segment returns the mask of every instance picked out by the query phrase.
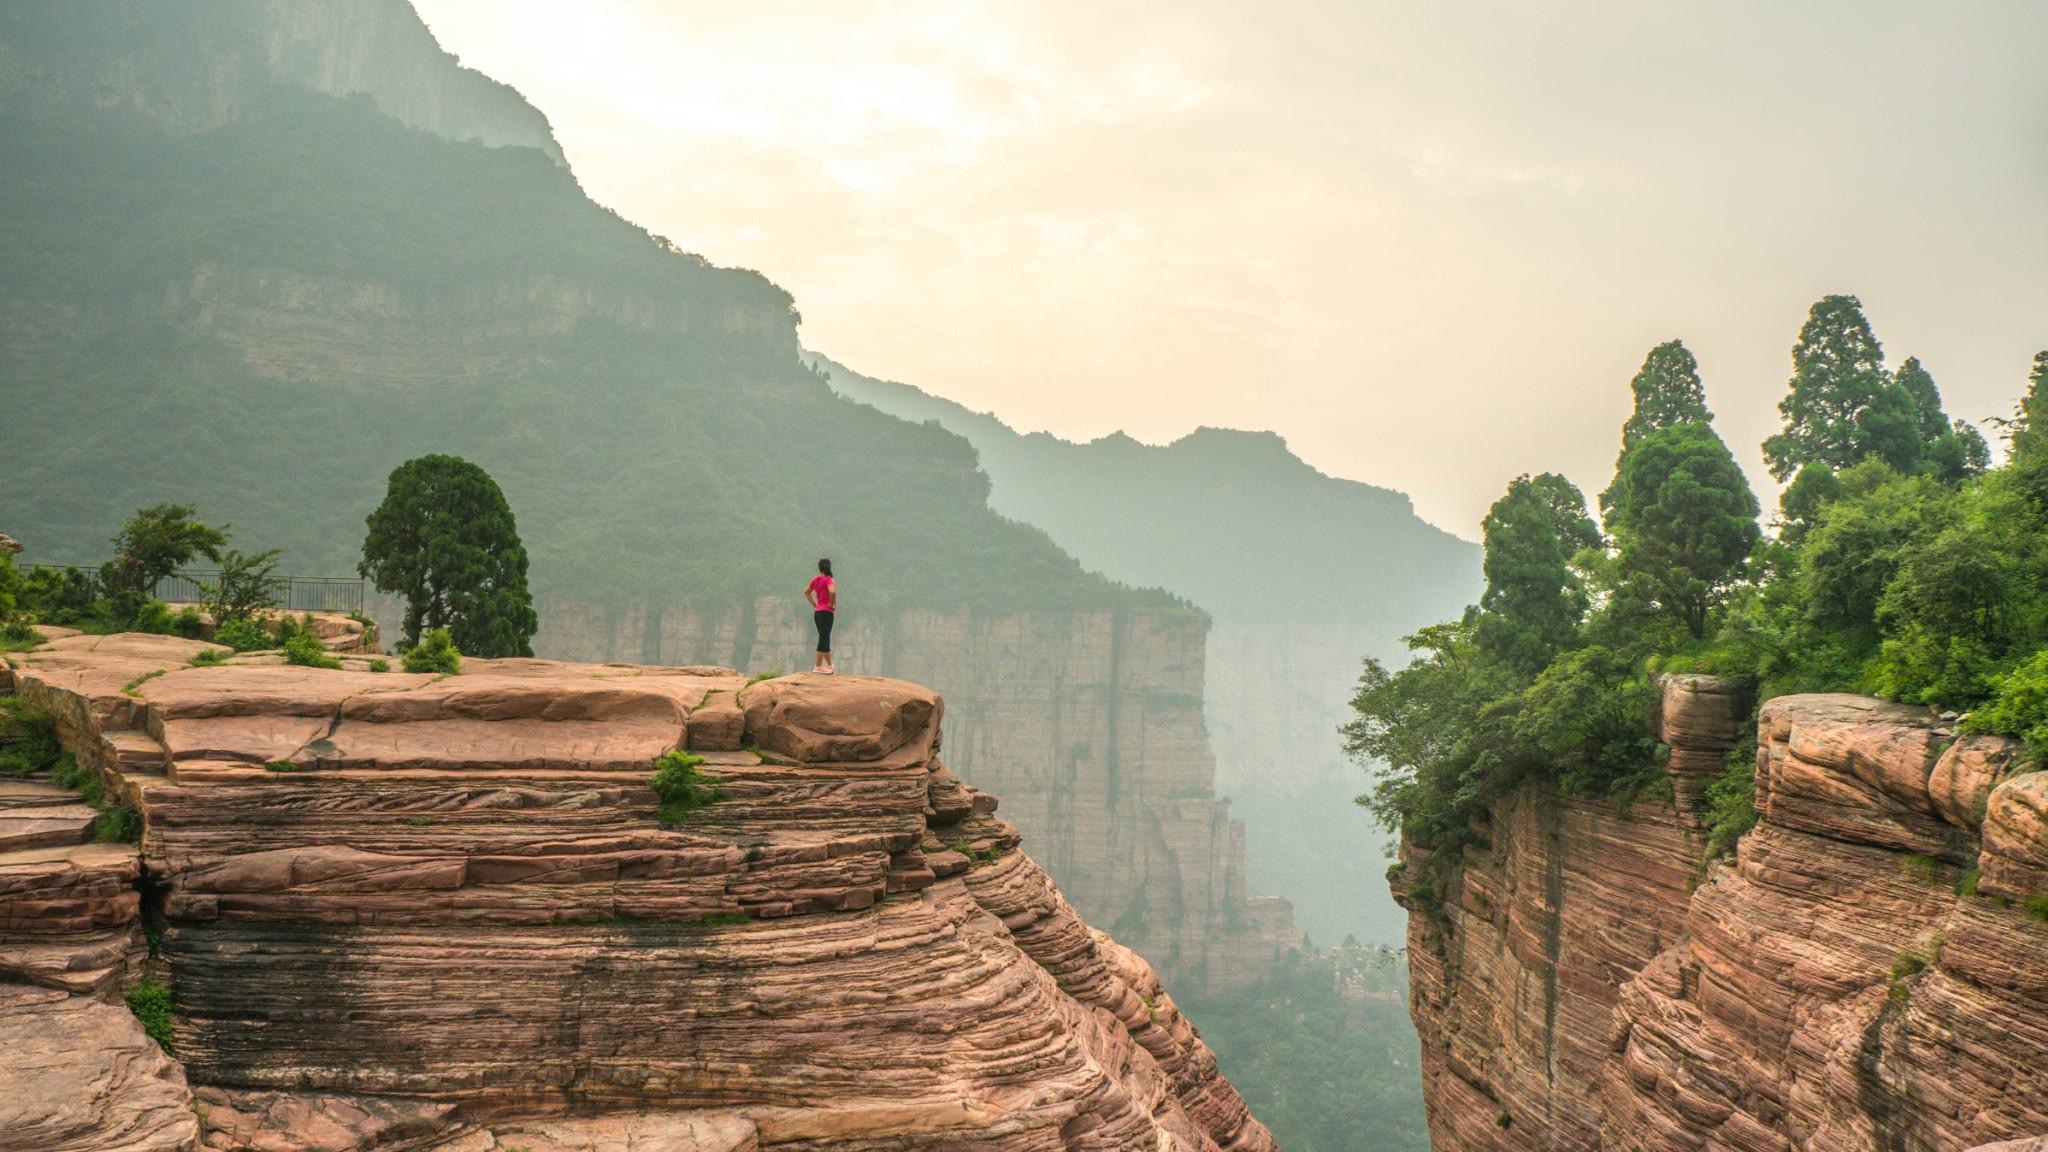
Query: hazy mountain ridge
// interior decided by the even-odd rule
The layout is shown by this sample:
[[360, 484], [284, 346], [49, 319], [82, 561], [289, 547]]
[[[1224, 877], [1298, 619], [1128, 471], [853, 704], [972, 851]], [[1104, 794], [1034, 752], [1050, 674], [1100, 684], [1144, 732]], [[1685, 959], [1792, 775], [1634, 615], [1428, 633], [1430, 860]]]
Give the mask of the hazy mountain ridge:
[[1120, 432], [1081, 444], [1043, 433], [1019, 433], [1000, 420], [908, 385], [869, 377], [813, 351], [806, 356], [827, 368], [837, 391], [904, 419], [936, 422], [972, 441], [993, 484], [990, 503], [1001, 512], [1043, 528], [1086, 565], [1119, 580], [1169, 588], [1213, 613], [1240, 612], [1265, 618], [1329, 619], [1331, 602], [1343, 604], [1341, 615], [1393, 637], [1460, 610], [1478, 594], [1478, 547], [1421, 520], [1405, 493], [1324, 475], [1291, 453], [1277, 433], [1201, 427], [1165, 446], [1146, 445]]
[[1365, 655], [1404, 661], [1400, 636], [1463, 610], [1479, 593], [1479, 548], [1419, 519], [1402, 493], [1324, 475], [1293, 455], [1276, 433], [1200, 428], [1166, 446], [1149, 446], [1119, 432], [1085, 444], [1015, 431], [999, 420], [905, 384], [873, 379], [810, 351], [841, 393], [908, 420], [931, 421], [970, 440], [991, 483], [990, 506], [1043, 530], [1085, 565], [1122, 581], [1165, 587], [1210, 612], [1203, 713], [1217, 760], [1217, 788], [1247, 822], [1247, 876], [1254, 892], [1288, 895], [1301, 925], [1326, 944], [1351, 934], [1390, 946], [1401, 937], [1403, 916], [1384, 889], [1380, 833], [1349, 800], [1363, 785], [1336, 737]]

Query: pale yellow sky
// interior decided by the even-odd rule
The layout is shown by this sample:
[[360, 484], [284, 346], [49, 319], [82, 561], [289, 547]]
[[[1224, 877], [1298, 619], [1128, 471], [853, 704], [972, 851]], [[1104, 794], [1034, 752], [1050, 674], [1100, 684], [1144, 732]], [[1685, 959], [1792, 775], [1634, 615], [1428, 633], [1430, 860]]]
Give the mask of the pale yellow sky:
[[415, 0], [428, 25], [465, 62], [517, 87], [547, 114], [590, 195], [718, 263], [757, 268], [796, 294], [806, 344], [871, 375], [901, 379], [1029, 429], [1085, 440], [1118, 429], [1161, 442], [1201, 424], [1274, 429], [1319, 469], [1408, 491], [1423, 515], [1465, 536], [1512, 475], [1562, 469], [1591, 492], [1606, 485], [1633, 370], [1654, 343], [1683, 337], [1699, 356], [1721, 430], [1764, 491], [1756, 444], [1774, 428], [1792, 340], [1811, 300], [1831, 291], [1860, 293], [1893, 360], [1915, 353], [1934, 371], [1954, 414], [1977, 418], [2007, 413], [2048, 336], [2048, 1], [1988, 0], [1952, 5], [1871, 0], [1501, 3], [1017, 3], [670, 3], [653, 0]]

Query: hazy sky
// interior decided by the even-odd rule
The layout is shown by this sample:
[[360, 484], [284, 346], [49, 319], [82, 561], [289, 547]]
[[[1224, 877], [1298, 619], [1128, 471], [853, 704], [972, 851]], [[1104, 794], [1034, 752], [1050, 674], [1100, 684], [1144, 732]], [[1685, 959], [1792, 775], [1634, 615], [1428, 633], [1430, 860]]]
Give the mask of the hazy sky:
[[1117, 429], [1162, 442], [1203, 424], [1275, 429], [1321, 470], [1409, 491], [1422, 514], [1465, 535], [1518, 471], [1564, 470], [1590, 492], [1608, 481], [1631, 375], [1649, 346], [1679, 336], [1698, 354], [1720, 429], [1770, 501], [1756, 444], [1774, 428], [1792, 340], [1810, 302], [1829, 291], [1859, 293], [1892, 360], [1919, 354], [1958, 416], [2008, 413], [2048, 328], [2048, 0], [1577, 2], [961, 3], [687, 3], [658, 0], [416, 0], [428, 24], [463, 61], [519, 88], [546, 113], [593, 197], [719, 263], [758, 268], [797, 296], [806, 344], [872, 375], [901, 379], [1029, 428], [1085, 440]]

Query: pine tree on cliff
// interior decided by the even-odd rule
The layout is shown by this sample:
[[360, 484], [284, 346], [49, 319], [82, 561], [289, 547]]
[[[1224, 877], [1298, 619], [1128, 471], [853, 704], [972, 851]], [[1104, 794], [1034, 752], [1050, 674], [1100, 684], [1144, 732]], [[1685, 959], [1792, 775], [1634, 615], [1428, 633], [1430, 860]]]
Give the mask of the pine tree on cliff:
[[1649, 433], [1681, 423], [1707, 423], [1713, 416], [1707, 407], [1696, 360], [1681, 340], [1672, 340], [1654, 347], [1631, 382], [1634, 404], [1631, 416], [1622, 429], [1624, 452]]
[[2035, 355], [2028, 390], [2017, 406], [2013, 419], [2004, 423], [2009, 437], [2009, 467], [2015, 480], [2037, 505], [2048, 502], [2048, 349]]
[[2010, 437], [2010, 456], [2015, 463], [2035, 463], [2048, 456], [2048, 349], [2036, 354], [2029, 380], [2029, 389], [2018, 405], [2013, 419], [2006, 424]]
[[1564, 476], [1549, 473], [1517, 477], [1483, 520], [1485, 587], [1476, 626], [1476, 640], [1485, 650], [1526, 675], [1535, 675], [1572, 639], [1588, 605], [1588, 596], [1572, 561], [1579, 551], [1600, 545], [1601, 536], [1587, 513], [1583, 496]]
[[479, 466], [454, 456], [429, 455], [406, 462], [391, 473], [384, 502], [367, 518], [368, 529], [359, 570], [381, 590], [405, 597], [404, 644], [417, 645], [423, 630], [446, 627], [461, 653], [484, 657], [529, 656], [537, 619], [527, 584], [528, 557], [518, 534], [514, 515], [497, 483]]
[[[1635, 404], [1622, 429], [1622, 454], [1616, 458], [1617, 473], [1627, 452], [1645, 435], [1676, 424], [1710, 422], [1713, 416], [1706, 405], [1696, 360], [1680, 340], [1671, 340], [1652, 348], [1630, 385]], [[1603, 517], [1611, 516], [1612, 487], [1598, 497]]]
[[1984, 471], [1989, 466], [1989, 449], [1982, 435], [1965, 420], [1951, 420], [1944, 411], [1939, 391], [1932, 376], [1916, 357], [1908, 357], [1894, 374], [1894, 383], [1912, 400], [1917, 414], [1922, 452], [1921, 469], [1950, 484]]
[[1648, 433], [1624, 454], [1609, 494], [1607, 526], [1618, 548], [1619, 596], [1631, 597], [1655, 614], [1681, 625], [1694, 638], [1704, 637], [1710, 613], [1724, 598], [1760, 540], [1758, 501], [1728, 448], [1708, 424], [1680, 423]]
[[1762, 449], [1773, 476], [1782, 481], [1811, 464], [1838, 470], [1874, 456], [1901, 472], [1919, 472], [1925, 455], [1921, 408], [1902, 385], [1885, 370], [1882, 350], [1854, 296], [1831, 295], [1814, 304], [1792, 352], [1794, 370], [1789, 393], [1779, 405], [1785, 428], [1765, 441]]

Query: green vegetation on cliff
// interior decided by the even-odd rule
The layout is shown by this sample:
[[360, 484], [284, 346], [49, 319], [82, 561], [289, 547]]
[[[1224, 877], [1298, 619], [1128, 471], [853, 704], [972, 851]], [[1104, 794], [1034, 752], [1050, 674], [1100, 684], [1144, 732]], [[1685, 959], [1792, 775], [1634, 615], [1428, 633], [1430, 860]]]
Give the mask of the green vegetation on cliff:
[[[535, 148], [487, 148], [404, 127], [367, 97], [334, 98], [264, 77], [258, 4], [212, 0], [164, 21], [155, 5], [41, 5], [0, 18], [0, 53], [36, 61], [42, 81], [0, 74], [0, 146], [15, 161], [0, 168], [0, 304], [12, 318], [0, 351], [0, 408], [23, 434], [10, 440], [8, 527], [42, 561], [96, 562], [125, 510], [165, 500], [199, 504], [249, 538], [287, 549], [287, 571], [334, 574], [355, 569], [358, 532], [397, 462], [433, 452], [457, 453], [487, 468], [519, 511], [537, 593], [615, 604], [791, 595], [818, 554], [832, 554], [848, 578], [849, 607], [1175, 608], [1174, 597], [1125, 590], [1086, 572], [1038, 531], [993, 513], [970, 446], [942, 430], [905, 423], [838, 397], [799, 361], [791, 298], [755, 273], [714, 268], [586, 199], [572, 175]], [[172, 115], [223, 74], [239, 77], [238, 97], [203, 131]], [[88, 83], [114, 58], [123, 91]]]
[[[1855, 691], [1970, 713], [1967, 728], [2022, 737], [2038, 759], [2048, 746], [2048, 451], [2038, 416], [2048, 404], [2048, 352], [2036, 359], [2030, 390], [2010, 424], [2011, 460], [1991, 470], [1982, 437], [1945, 414], [1931, 374], [1915, 359], [1890, 372], [1855, 298], [1834, 296], [1816, 303], [1795, 347], [1783, 429], [1764, 446], [1774, 475], [1797, 478], [1785, 489], [1771, 539], [1760, 536], [1755, 497], [1717, 435], [1680, 345], [1661, 345], [1644, 366], [1614, 483], [1602, 497], [1606, 532], [1594, 531], [1569, 483], [1553, 475], [1517, 479], [1486, 520], [1486, 593], [1460, 620], [1424, 629], [1409, 639], [1417, 659], [1397, 671], [1368, 659], [1345, 738], [1353, 756], [1385, 762], [1363, 803], [1418, 847], [1456, 849], [1489, 803], [1506, 789], [1533, 780], [1571, 793], [1632, 795], [1659, 776], [1658, 749], [1645, 732], [1655, 672], [1698, 671], [1745, 679], [1767, 696], [1800, 691]], [[1711, 790], [1717, 848], [1725, 848], [1751, 822], [1749, 766], [1739, 763]]]

